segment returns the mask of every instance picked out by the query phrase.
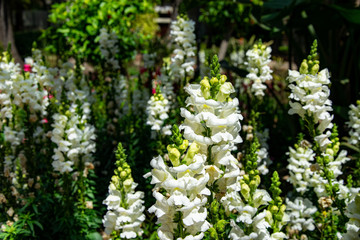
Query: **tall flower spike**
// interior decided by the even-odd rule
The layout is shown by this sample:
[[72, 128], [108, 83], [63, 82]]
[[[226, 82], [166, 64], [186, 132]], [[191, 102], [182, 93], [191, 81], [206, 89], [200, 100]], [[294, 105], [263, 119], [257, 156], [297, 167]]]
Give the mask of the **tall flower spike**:
[[355, 145], [355, 146], [359, 146], [360, 140], [360, 101], [359, 99], [356, 103], [356, 105], [351, 104], [350, 107], [350, 109], [348, 113], [349, 117], [349, 122], [347, 122], [347, 126], [349, 127], [349, 133], [350, 137], [349, 139], [349, 143]]
[[271, 61], [271, 47], [265, 45], [261, 43], [254, 44], [253, 48], [246, 52], [247, 60], [246, 65], [249, 72], [246, 77], [248, 79], [252, 82], [251, 90], [257, 98], [261, 99], [265, 95], [264, 92], [267, 88], [265, 82], [272, 79], [272, 74], [271, 76], [272, 71], [268, 65]]
[[195, 44], [195, 36], [194, 32], [195, 28], [195, 22], [191, 20], [187, 20], [179, 16], [178, 19], [172, 22], [170, 28], [171, 28], [170, 35], [172, 39], [176, 46], [173, 52], [173, 57], [171, 58], [170, 73], [173, 80], [177, 82], [184, 81], [183, 84], [185, 84], [186, 78], [192, 78], [194, 74], [195, 56], [196, 47]]
[[205, 206], [207, 202], [207, 196], [211, 194], [206, 185], [209, 179], [209, 175], [205, 171], [205, 167], [206, 155], [199, 153], [199, 146], [195, 143], [189, 144], [189, 140], [184, 140], [181, 135], [177, 126], [174, 126], [172, 139], [173, 143], [167, 146], [169, 162], [163, 160], [161, 156], [156, 157], [151, 161], [152, 171], [143, 177], [152, 177], [151, 183], [155, 185], [153, 195], [156, 199], [156, 203], [148, 211], [153, 212], [158, 218], [157, 223], [162, 223], [158, 230], [158, 235], [161, 240], [184, 239], [202, 239], [205, 231], [211, 226], [206, 220], [207, 216], [207, 210]]
[[127, 163], [125, 151], [120, 142], [116, 154], [116, 168], [109, 187], [109, 195], [103, 202], [103, 204], [107, 205], [107, 212], [103, 219], [103, 223], [105, 228], [105, 232], [112, 237], [116, 237], [120, 236], [121, 239], [131, 239], [136, 238], [142, 235], [143, 231], [141, 228], [141, 224], [145, 219], [143, 202], [144, 193], [140, 191], [134, 191], [137, 185], [133, 180], [130, 167]]
[[289, 75], [288, 79], [289, 83], [289, 88], [291, 89], [290, 100], [290, 107], [289, 114], [297, 114], [314, 126], [310, 131], [311, 137], [314, 137], [322, 149], [326, 148], [326, 145], [330, 143], [328, 137], [331, 135], [330, 130], [324, 133], [326, 129], [331, 129], [333, 125], [332, 123], [333, 117], [329, 112], [332, 111], [332, 102], [329, 100], [330, 90], [328, 86], [330, 83], [328, 70], [326, 69], [319, 71], [319, 61], [315, 59], [318, 57], [316, 52], [317, 44], [315, 40], [307, 60], [302, 61], [299, 72], [294, 70], [289, 70]]

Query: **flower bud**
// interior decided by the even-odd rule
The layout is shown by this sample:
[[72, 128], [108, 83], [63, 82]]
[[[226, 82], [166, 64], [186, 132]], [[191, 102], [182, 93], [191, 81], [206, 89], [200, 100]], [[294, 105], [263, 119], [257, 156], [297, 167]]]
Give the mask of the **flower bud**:
[[221, 75], [220, 80], [220, 84], [224, 84], [226, 82], [227, 78], [227, 76], [225, 75]]
[[210, 81], [210, 84], [212, 85], [216, 85], [220, 82], [219, 81], [216, 77], [212, 77]]
[[275, 206], [275, 205], [270, 208], [271, 213], [276, 214], [278, 211], [279, 210], [277, 206]]
[[221, 233], [225, 231], [225, 228], [227, 224], [227, 221], [223, 219], [221, 220], [219, 220], [216, 224], [216, 230]]
[[180, 165], [180, 157], [181, 155], [178, 149], [174, 148], [169, 145], [167, 146], [168, 154], [168, 155], [173, 166], [175, 167]]
[[316, 75], [318, 73], [319, 69], [319, 64], [315, 64], [311, 69], [311, 73], [312, 75]]
[[223, 102], [229, 97], [231, 93], [235, 92], [235, 90], [233, 86], [230, 82], [226, 82], [222, 85], [221, 86], [217, 95], [216, 98], [218, 101]]
[[190, 146], [186, 155], [183, 161], [185, 162], [185, 164], [189, 165], [193, 161], [193, 157], [198, 153], [200, 148], [199, 145], [197, 145], [194, 141]]
[[205, 79], [201, 80], [200, 84], [201, 86], [201, 91], [205, 99], [208, 99], [210, 96], [210, 84], [207, 78], [203, 78]]
[[301, 63], [300, 69], [299, 70], [300, 74], [307, 74], [308, 72], [308, 65], [305, 60]]
[[182, 152], [186, 152], [185, 151], [187, 148], [189, 144], [189, 141], [185, 139], [185, 141], [184, 139], [182, 143], [179, 147], [179, 148]]
[[250, 188], [247, 184], [243, 183], [245, 184], [241, 184], [241, 193], [245, 199], [246, 200], [248, 200], [250, 197]]

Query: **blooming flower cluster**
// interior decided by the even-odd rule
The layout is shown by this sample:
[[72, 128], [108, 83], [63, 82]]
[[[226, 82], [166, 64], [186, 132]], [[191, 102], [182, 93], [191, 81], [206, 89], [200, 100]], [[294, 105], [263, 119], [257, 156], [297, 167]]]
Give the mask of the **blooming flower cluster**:
[[247, 61], [245, 64], [249, 73], [246, 77], [248, 79], [252, 82], [251, 89], [255, 96], [261, 99], [265, 95], [263, 91], [267, 88], [264, 83], [267, 81], [272, 79], [272, 74], [271, 76], [272, 71], [268, 65], [271, 60], [271, 48], [261, 43], [254, 45], [252, 49], [251, 49], [246, 52]]
[[195, 56], [196, 47], [195, 44], [195, 36], [194, 32], [195, 26], [195, 22], [191, 20], [187, 20], [179, 17], [177, 20], [172, 22], [170, 34], [173, 41], [176, 45], [176, 47], [173, 52], [173, 56], [171, 59], [170, 74], [173, 80], [177, 82], [181, 81], [185, 81], [187, 77], [191, 78], [194, 74]]
[[169, 135], [172, 133], [168, 131], [168, 127], [164, 126], [164, 121], [169, 118], [168, 114], [170, 106], [167, 98], [163, 96], [164, 95], [160, 92], [160, 88], [158, 88], [156, 93], [152, 96], [151, 97], [148, 102], [147, 111], [148, 117], [147, 124], [150, 125], [152, 130], [154, 130], [159, 131], [165, 129], [164, 133], [165, 135]]
[[161, 156], [155, 158], [150, 162], [153, 169], [150, 173], [146, 174], [145, 177], [152, 176], [151, 184], [155, 184], [153, 195], [157, 201], [149, 210], [149, 212], [154, 212], [158, 219], [158, 221], [161, 225], [158, 230], [158, 235], [161, 240], [168, 239], [202, 239], [205, 231], [209, 229], [210, 225], [207, 220], [207, 210], [206, 208], [207, 198], [210, 194], [210, 190], [206, 186], [210, 178], [205, 168], [206, 155], [199, 153], [200, 148], [195, 142], [190, 145], [188, 140], [183, 140], [179, 130], [175, 127], [173, 131], [173, 135], [174, 143], [167, 146], [168, 152], [167, 158], [171, 161], [165, 162]]
[[349, 139], [349, 143], [355, 145], [355, 146], [359, 144], [360, 140], [360, 101], [357, 101], [357, 102], [356, 106], [352, 104], [350, 105], [349, 116], [349, 122], [347, 122], [347, 124], [350, 130], [349, 131], [350, 138]]
[[290, 201], [289, 199], [286, 199], [287, 210], [290, 220], [289, 222], [291, 230], [298, 231], [308, 231], [306, 230], [313, 231], [315, 228], [315, 222], [313, 218], [313, 214], [317, 213], [317, 209], [308, 198], [297, 197], [294, 201]]
[[120, 69], [119, 62], [116, 58], [116, 54], [120, 53], [119, 52], [119, 47], [117, 46], [118, 42], [118, 37], [116, 33], [114, 32], [109, 32], [107, 29], [104, 28], [100, 29], [99, 41], [101, 54], [104, 59], [105, 59], [107, 64], [109, 64], [112, 68], [112, 69], [116, 70]]
[[343, 234], [340, 239], [347, 240], [352, 240], [359, 239], [360, 237], [360, 196], [358, 193], [355, 198], [351, 201], [347, 207], [346, 214], [349, 219], [349, 220], [346, 224], [346, 233]]
[[134, 191], [137, 185], [132, 179], [130, 166], [127, 164], [124, 150], [120, 142], [116, 154], [117, 160], [115, 164], [117, 168], [115, 170], [109, 188], [109, 195], [103, 202], [103, 204], [107, 205], [107, 212], [103, 219], [103, 223], [105, 228], [105, 232], [112, 237], [116, 237], [120, 236], [121, 239], [132, 239], [142, 235], [143, 231], [141, 228], [141, 224], [145, 219], [143, 202], [144, 193], [140, 191]]
[[[54, 151], [53, 160], [54, 160], [52, 164], [55, 171], [59, 171], [60, 173], [71, 172], [73, 171], [73, 165], [81, 164], [89, 164], [93, 158], [92, 153], [95, 153], [95, 127], [88, 123], [90, 117], [90, 103], [89, 88], [83, 78], [77, 85], [74, 71], [71, 64], [65, 63], [60, 71], [60, 75], [64, 81], [63, 84], [66, 96], [69, 102], [68, 109], [63, 112], [65, 113], [57, 113], [53, 115], [53, 120], [54, 120], [51, 140], [58, 146]], [[80, 105], [77, 103], [83, 103]], [[79, 114], [80, 111], [83, 114]]]

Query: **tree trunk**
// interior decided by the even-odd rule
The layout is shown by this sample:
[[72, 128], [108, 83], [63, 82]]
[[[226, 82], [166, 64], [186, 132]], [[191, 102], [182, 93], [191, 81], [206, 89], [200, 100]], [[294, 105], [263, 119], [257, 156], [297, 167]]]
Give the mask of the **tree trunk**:
[[15, 43], [12, 24], [12, 19], [10, 6], [9, 1], [5, 0], [0, 0], [0, 45], [2, 46], [4, 50], [7, 49], [8, 44], [10, 43], [11, 45], [11, 51], [12, 55], [16, 62], [20, 63], [22, 66], [23, 62], [23, 61], [18, 52]]

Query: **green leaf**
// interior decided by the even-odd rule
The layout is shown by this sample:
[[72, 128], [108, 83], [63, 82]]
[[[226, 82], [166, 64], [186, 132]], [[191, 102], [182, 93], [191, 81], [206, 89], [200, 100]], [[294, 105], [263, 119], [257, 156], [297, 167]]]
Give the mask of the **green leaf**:
[[88, 240], [102, 240], [102, 235], [101, 237], [100, 233], [96, 232], [93, 232], [88, 234], [87, 233], [86, 238]]
[[333, 5], [329, 6], [331, 7], [339, 12], [339, 14], [349, 22], [357, 24], [360, 24], [360, 10], [358, 9], [350, 9], [341, 7], [337, 5]]

